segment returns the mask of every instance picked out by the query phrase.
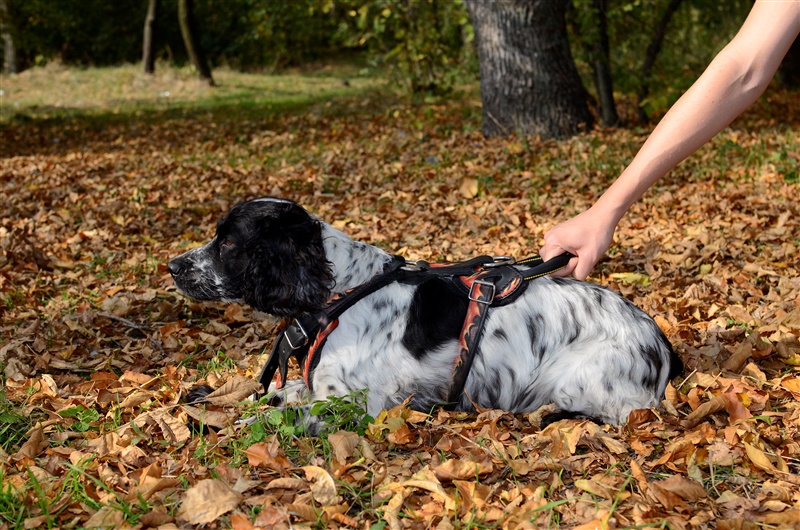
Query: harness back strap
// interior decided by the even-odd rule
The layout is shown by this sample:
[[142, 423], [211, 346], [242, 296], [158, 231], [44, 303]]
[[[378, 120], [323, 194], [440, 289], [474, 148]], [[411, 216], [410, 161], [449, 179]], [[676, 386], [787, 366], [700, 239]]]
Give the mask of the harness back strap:
[[464, 392], [465, 387], [481, 337], [485, 321], [491, 306], [501, 305], [508, 300], [513, 300], [520, 294], [527, 281], [555, 272], [565, 267], [573, 255], [566, 253], [545, 262], [540, 256], [531, 257], [514, 264], [507, 264], [499, 267], [485, 269], [468, 278], [461, 278], [462, 282], [469, 287], [469, 302], [464, 323], [458, 339], [459, 353], [455, 360], [453, 371], [453, 380], [444, 407], [451, 410], [457, 407]]

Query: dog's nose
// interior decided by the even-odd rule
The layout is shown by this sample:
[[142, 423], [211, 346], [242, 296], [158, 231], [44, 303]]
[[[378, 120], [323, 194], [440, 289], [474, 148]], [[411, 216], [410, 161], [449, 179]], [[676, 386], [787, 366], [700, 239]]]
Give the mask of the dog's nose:
[[182, 268], [178, 260], [173, 260], [169, 262], [167, 267], [169, 272], [170, 272], [173, 277], [176, 276], [180, 275]]

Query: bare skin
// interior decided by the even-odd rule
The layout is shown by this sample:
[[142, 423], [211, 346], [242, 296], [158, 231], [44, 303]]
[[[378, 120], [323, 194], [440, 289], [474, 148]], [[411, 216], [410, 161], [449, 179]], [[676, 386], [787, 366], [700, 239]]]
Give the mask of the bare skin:
[[542, 258], [548, 259], [567, 251], [576, 256], [559, 275], [585, 279], [610, 245], [617, 225], [628, 208], [641, 197], [650, 186], [716, 135], [753, 103], [766, 89], [791, 45], [800, 32], [800, 0], [757, 0], [740, 30], [730, 43], [718, 54], [705, 71], [664, 116], [630, 164], [592, 207], [573, 218], [554, 227], [545, 234], [545, 245], [540, 251]]

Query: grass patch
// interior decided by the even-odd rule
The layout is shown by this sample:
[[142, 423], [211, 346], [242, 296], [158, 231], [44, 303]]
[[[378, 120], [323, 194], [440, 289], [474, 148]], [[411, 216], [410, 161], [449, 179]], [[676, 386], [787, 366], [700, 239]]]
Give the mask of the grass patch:
[[7, 399], [5, 389], [0, 388], [0, 447], [7, 452], [18, 447], [26, 438], [26, 433], [32, 425], [31, 419], [23, 413], [20, 409]]
[[2, 77], [2, 92], [0, 96], [0, 124], [16, 121], [61, 120], [81, 117], [104, 121], [119, 121], [134, 118], [147, 121], [209, 114], [215, 118], [242, 119], [261, 119], [326, 103], [338, 98], [360, 98], [385, 87], [385, 81], [377, 77], [363, 76], [353, 69], [344, 66], [313, 72], [295, 71], [280, 75], [251, 74], [222, 69], [213, 72], [218, 86], [211, 87], [200, 81], [190, 70], [163, 66], [152, 76], [141, 73], [139, 65], [77, 69], [51, 64], [44, 67], [30, 69], [20, 74]]

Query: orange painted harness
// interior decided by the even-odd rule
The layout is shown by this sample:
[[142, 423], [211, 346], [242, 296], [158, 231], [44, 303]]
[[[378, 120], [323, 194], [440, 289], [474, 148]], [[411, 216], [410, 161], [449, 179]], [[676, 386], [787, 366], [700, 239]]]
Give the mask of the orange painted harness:
[[278, 371], [277, 388], [282, 388], [286, 380], [289, 357], [294, 356], [302, 370], [306, 387], [313, 389], [311, 375], [320, 358], [320, 353], [328, 336], [338, 326], [338, 318], [353, 305], [368, 295], [393, 282], [418, 284], [432, 277], [447, 279], [469, 299], [465, 320], [458, 338], [459, 352], [453, 363], [453, 380], [447, 395], [443, 397], [443, 406], [453, 409], [461, 400], [489, 308], [508, 304], [521, 295], [528, 281], [554, 272], [564, 267], [573, 255], [563, 254], [545, 262], [537, 256], [516, 262], [513, 258], [481, 256], [465, 262], [432, 264], [422, 261], [408, 262], [396, 255], [381, 273], [364, 284], [344, 293], [334, 295], [325, 308], [316, 313], [303, 315], [291, 321], [281, 332], [263, 369], [259, 379], [267, 393], [274, 375]]

